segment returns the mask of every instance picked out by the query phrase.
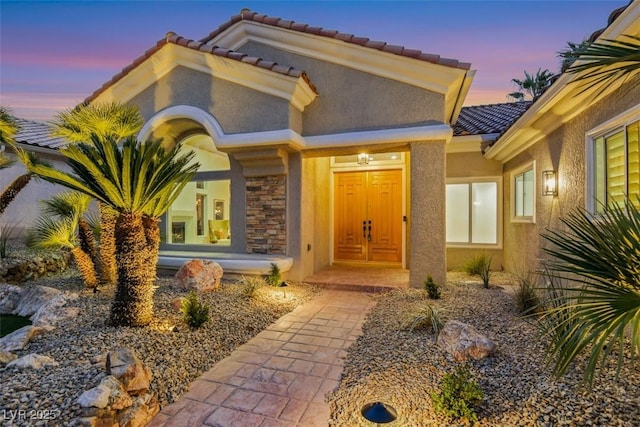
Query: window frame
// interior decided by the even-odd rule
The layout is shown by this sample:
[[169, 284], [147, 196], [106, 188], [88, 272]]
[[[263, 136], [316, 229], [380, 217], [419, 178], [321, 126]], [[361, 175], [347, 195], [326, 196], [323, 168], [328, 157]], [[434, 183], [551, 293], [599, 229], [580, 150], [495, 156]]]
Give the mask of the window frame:
[[[467, 184], [469, 187], [469, 239], [473, 237], [472, 208], [472, 184], [479, 183], [485, 183], [489, 182], [497, 184], [497, 188], [496, 201], [497, 205], [496, 230], [496, 244], [464, 242], [446, 242], [446, 248], [457, 248], [461, 249], [465, 248], [474, 249], [502, 249], [503, 245], [503, 234], [502, 230], [503, 216], [503, 180], [502, 176], [487, 176], [485, 177], [459, 177], [446, 179], [445, 186], [451, 184]], [[446, 196], [445, 199], [445, 211], [447, 207], [446, 204]], [[445, 225], [445, 233], [446, 231], [446, 223]]]
[[[533, 160], [511, 171], [510, 176], [510, 221], [513, 223], [527, 223], [534, 224], [536, 223], [537, 201], [537, 174], [536, 161]], [[533, 211], [531, 216], [520, 216], [516, 215], [516, 190], [517, 192], [516, 183], [516, 178], [524, 174], [531, 169], [533, 175], [532, 208]]]
[[596, 194], [596, 184], [595, 163], [596, 159], [595, 152], [595, 144], [597, 139], [609, 137], [622, 129], [625, 140], [625, 188], [628, 188], [628, 163], [626, 158], [627, 154], [627, 127], [635, 122], [640, 121], [640, 103], [591, 129], [586, 132], [585, 139], [585, 161], [586, 169], [585, 192], [586, 196], [585, 201], [585, 209], [592, 214], [597, 214], [597, 206], [595, 198]]

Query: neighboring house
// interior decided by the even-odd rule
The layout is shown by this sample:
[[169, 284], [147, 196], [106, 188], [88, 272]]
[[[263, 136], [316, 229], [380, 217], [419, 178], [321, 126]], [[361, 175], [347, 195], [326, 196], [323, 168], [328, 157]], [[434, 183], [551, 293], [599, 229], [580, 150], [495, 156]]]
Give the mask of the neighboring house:
[[[484, 251], [493, 255], [493, 267], [521, 273], [537, 267], [543, 243], [539, 233], [559, 224], [558, 217], [579, 206], [594, 210], [593, 198], [639, 193], [637, 125], [640, 115], [638, 77], [621, 87], [611, 86], [596, 103], [589, 102], [588, 93], [580, 95], [571, 75], [562, 74], [536, 102], [509, 103], [461, 108], [474, 74], [469, 64], [334, 31], [270, 17], [245, 10], [198, 42], [170, 33], [86, 100], [90, 102], [116, 101], [138, 105], [146, 121], [139, 138], [157, 137], [195, 151], [202, 168], [163, 218], [160, 266], [175, 267], [188, 258], [199, 256], [219, 259], [226, 271], [264, 272], [276, 261], [290, 278], [300, 280], [334, 263], [348, 263], [409, 268], [411, 286], [420, 287], [428, 274], [442, 284], [447, 268], [458, 268], [473, 254]], [[600, 38], [615, 38], [622, 34], [640, 34], [640, 1], [619, 12]], [[552, 169], [559, 179], [557, 196], [543, 196], [542, 172]], [[623, 181], [611, 171], [622, 164]]]
[[[54, 194], [64, 190], [59, 186], [33, 178], [26, 187], [19, 192], [0, 217], [0, 225], [4, 227], [15, 227], [14, 232], [16, 237], [24, 234], [25, 229], [31, 226], [34, 221], [40, 214], [39, 201], [50, 198]], [[19, 129], [15, 139], [19, 146], [27, 150], [36, 152], [41, 158], [50, 162], [55, 166], [62, 169], [67, 168], [57, 149], [65, 144], [64, 140], [50, 137], [50, 127], [43, 123], [16, 118]], [[4, 191], [14, 179], [26, 173], [25, 167], [17, 159], [8, 146], [3, 146], [2, 149], [7, 151], [7, 156], [17, 161], [11, 167], [0, 170], [0, 191]]]

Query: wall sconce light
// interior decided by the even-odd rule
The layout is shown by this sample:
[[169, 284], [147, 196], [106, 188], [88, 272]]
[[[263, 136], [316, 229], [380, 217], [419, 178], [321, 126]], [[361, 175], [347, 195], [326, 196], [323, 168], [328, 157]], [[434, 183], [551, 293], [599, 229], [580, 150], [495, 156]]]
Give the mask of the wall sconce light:
[[359, 153], [357, 157], [357, 161], [358, 165], [368, 165], [369, 163], [369, 155], [365, 153]]
[[550, 196], [558, 196], [558, 181], [557, 174], [555, 170], [547, 170], [542, 172], [543, 188], [543, 192], [542, 190], [543, 195]]

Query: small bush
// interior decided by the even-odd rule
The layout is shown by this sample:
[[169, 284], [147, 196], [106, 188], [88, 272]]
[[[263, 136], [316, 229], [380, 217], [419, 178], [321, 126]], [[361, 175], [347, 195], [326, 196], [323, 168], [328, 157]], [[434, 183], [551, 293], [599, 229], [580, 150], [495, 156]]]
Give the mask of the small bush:
[[0, 224], [0, 258], [6, 258], [7, 256], [8, 243], [14, 238], [16, 233], [18, 222], [14, 221], [11, 221], [6, 223]]
[[200, 301], [196, 293], [191, 291], [183, 301], [181, 305], [181, 311], [183, 314], [183, 320], [192, 328], [198, 328], [209, 320], [209, 307]]
[[541, 310], [541, 302], [536, 292], [531, 276], [530, 276], [520, 277], [519, 280], [518, 287], [515, 292], [514, 297], [515, 302], [520, 312], [525, 315], [533, 314]]
[[491, 266], [492, 256], [482, 253], [484, 254], [476, 254], [465, 264], [464, 269], [468, 274], [473, 275], [479, 275], [483, 281], [483, 285], [485, 288], [489, 288], [490, 270]]
[[430, 299], [440, 299], [441, 297], [441, 293], [440, 286], [434, 282], [433, 278], [429, 275], [428, 274], [427, 279], [424, 283], [425, 290], [426, 290]]
[[408, 322], [405, 323], [405, 327], [411, 331], [418, 329], [431, 329], [434, 334], [438, 335], [443, 326], [443, 322], [438, 311], [434, 308], [427, 304], [423, 309], [418, 312], [413, 314]]
[[430, 394], [435, 410], [449, 417], [461, 419], [464, 418], [471, 422], [475, 422], [478, 420], [474, 408], [484, 397], [484, 393], [466, 365], [459, 365], [453, 373], [446, 374], [441, 380], [439, 393], [431, 392]]
[[271, 263], [271, 267], [270, 270], [269, 275], [266, 276], [266, 280], [267, 284], [274, 287], [278, 286], [281, 282], [281, 274], [279, 266], [275, 263]]
[[247, 277], [243, 276], [240, 280], [240, 284], [242, 287], [242, 294], [247, 298], [253, 298], [260, 287], [261, 287], [266, 283], [261, 277], [255, 276], [249, 276]]

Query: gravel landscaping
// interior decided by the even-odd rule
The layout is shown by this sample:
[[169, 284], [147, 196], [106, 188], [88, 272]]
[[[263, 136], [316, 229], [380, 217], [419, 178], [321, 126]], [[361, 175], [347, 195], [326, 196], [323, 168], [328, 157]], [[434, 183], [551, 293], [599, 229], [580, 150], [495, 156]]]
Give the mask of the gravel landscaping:
[[396, 408], [398, 420], [384, 425], [399, 426], [457, 425], [456, 421], [444, 418], [434, 413], [429, 395], [431, 391], [438, 391], [441, 378], [457, 364], [435, 345], [435, 336], [427, 330], [403, 330], [408, 313], [415, 312], [428, 303], [437, 308], [445, 319], [454, 319], [470, 324], [498, 345], [498, 352], [485, 360], [470, 362], [471, 370], [486, 395], [478, 408], [478, 425], [505, 426], [554, 426], [559, 425], [640, 426], [640, 366], [638, 362], [632, 367], [627, 363], [615, 382], [615, 363], [609, 363], [597, 378], [592, 393], [587, 394], [581, 386], [582, 374], [580, 364], [575, 365], [566, 377], [555, 380], [544, 366], [545, 342], [539, 338], [537, 328], [519, 316], [513, 299], [514, 277], [499, 272], [492, 276], [492, 289], [483, 289], [480, 281], [463, 273], [450, 273], [440, 301], [428, 300], [424, 291], [413, 289], [397, 290], [376, 296], [377, 303], [363, 327], [363, 334], [349, 349], [341, 384], [329, 398], [332, 426], [372, 426], [359, 413], [366, 403], [382, 401]]
[[[241, 286], [224, 278], [220, 290], [201, 294], [201, 299], [210, 306], [210, 320], [199, 329], [192, 330], [183, 322], [180, 311], [170, 302], [185, 295], [185, 291], [177, 288], [173, 278], [159, 278], [154, 299], [156, 319], [146, 328], [117, 328], [105, 326], [115, 288], [102, 288], [97, 294], [85, 289], [74, 269], [52, 278], [43, 278], [23, 285], [36, 284], [78, 293], [79, 297], [68, 304], [80, 308], [79, 316], [58, 325], [57, 329], [34, 338], [24, 349], [13, 352], [18, 356], [35, 353], [53, 358], [60, 366], [35, 369], [0, 368], [0, 382], [2, 386], [0, 397], [0, 424], [4, 426], [32, 425], [67, 426], [81, 413], [76, 401], [84, 391], [97, 385], [105, 374], [98, 360], [108, 350], [115, 347], [127, 347], [135, 349], [144, 363], [152, 369], [153, 377], [149, 391], [156, 394], [161, 407], [178, 399], [190, 383], [237, 347], [244, 343], [274, 321], [314, 295], [318, 290], [303, 284], [289, 283], [285, 294], [282, 289], [263, 287], [250, 299], [243, 295]], [[47, 411], [55, 415], [55, 420], [45, 421], [11, 420], [10, 415], [18, 411]]]

